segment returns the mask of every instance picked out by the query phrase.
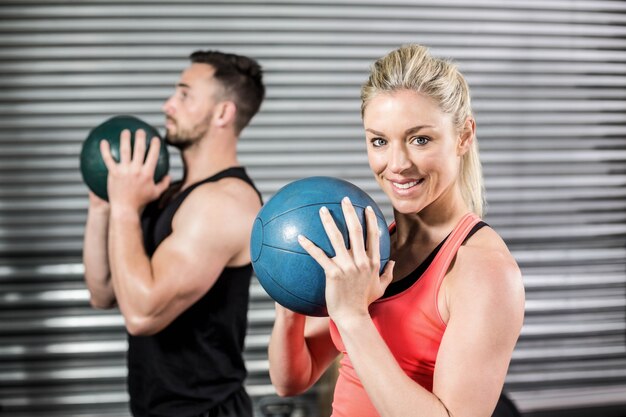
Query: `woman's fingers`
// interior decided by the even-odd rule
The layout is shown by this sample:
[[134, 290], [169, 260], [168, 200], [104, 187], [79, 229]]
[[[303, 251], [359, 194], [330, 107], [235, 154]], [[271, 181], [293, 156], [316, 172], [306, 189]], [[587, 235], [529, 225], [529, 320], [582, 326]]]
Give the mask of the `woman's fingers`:
[[378, 225], [377, 217], [374, 211], [371, 206], [367, 206], [365, 210], [365, 215], [367, 231], [367, 254], [370, 259], [374, 261], [379, 265], [380, 263], [380, 231]]
[[303, 235], [298, 235], [298, 241], [302, 248], [313, 258], [318, 262], [323, 269], [327, 272], [336, 267], [332, 260], [327, 256], [325, 252]]
[[385, 267], [382, 274], [379, 279], [380, 279], [380, 281], [382, 293], [385, 293], [384, 292], [388, 285], [392, 282], [393, 278], [393, 270], [395, 265], [395, 261], [391, 260], [389, 260], [385, 266]]
[[344, 271], [369, 270], [376, 270], [377, 276], [380, 268], [379, 237], [380, 233], [375, 212], [368, 206], [365, 210], [367, 233], [367, 243], [363, 235], [363, 227], [355, 209], [348, 197], [344, 197], [341, 204], [350, 243], [350, 249], [346, 248], [345, 240], [330, 212], [325, 206], [320, 209], [320, 218], [327, 236], [336, 254], [333, 258], [329, 258], [324, 251], [309, 240], [302, 236], [298, 238], [300, 244], [327, 272], [336, 267]]
[[363, 236], [363, 227], [358, 217], [355, 209], [348, 197], [344, 197], [342, 201], [342, 209], [348, 231], [350, 245], [353, 255], [358, 256], [365, 253], [365, 244]]
[[345, 197], [341, 202], [342, 210], [347, 229], [350, 246], [350, 250], [347, 249], [345, 241], [341, 232], [335, 223], [330, 213], [326, 207], [320, 208], [320, 215], [324, 228], [336, 254], [335, 262], [344, 268], [354, 265], [359, 269], [370, 266], [380, 267], [380, 244], [379, 240], [380, 234], [376, 215], [372, 208], [368, 206], [364, 211], [367, 230], [367, 243], [364, 238], [363, 227], [356, 211], [349, 198]]
[[336, 256], [344, 256], [348, 254], [348, 251], [342, 234], [338, 228], [328, 208], [324, 206], [319, 211], [322, 224], [326, 233], [335, 252]]

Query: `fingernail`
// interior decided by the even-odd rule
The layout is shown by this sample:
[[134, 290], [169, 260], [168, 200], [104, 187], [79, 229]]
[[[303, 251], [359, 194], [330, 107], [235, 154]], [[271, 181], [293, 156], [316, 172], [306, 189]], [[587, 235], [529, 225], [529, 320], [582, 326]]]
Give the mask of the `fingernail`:
[[320, 209], [320, 213], [328, 213], [328, 210], [326, 206], [322, 206]]
[[297, 237], [297, 240], [300, 242], [302, 242], [304, 239], [303, 235], [299, 234]]
[[373, 212], [373, 208], [371, 206], [367, 206], [366, 209], [367, 211], [372, 212]]
[[342, 200], [343, 203], [350, 203], [350, 200], [348, 196], [345, 196]]

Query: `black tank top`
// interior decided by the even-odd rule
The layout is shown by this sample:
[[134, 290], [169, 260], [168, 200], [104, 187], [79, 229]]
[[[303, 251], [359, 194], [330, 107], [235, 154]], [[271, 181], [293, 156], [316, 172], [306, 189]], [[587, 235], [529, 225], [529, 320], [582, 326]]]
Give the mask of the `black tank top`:
[[[225, 268], [211, 289], [199, 300], [185, 311], [163, 330], [152, 336], [128, 336], [129, 345], [128, 358], [128, 383], [131, 411], [136, 416], [194, 416], [207, 411], [241, 389], [247, 373], [242, 355], [247, 325], [247, 312], [252, 268], [249, 264], [241, 267]], [[229, 177], [239, 178], [251, 185], [260, 196], [253, 183], [242, 167], [233, 167], [192, 185], [164, 205], [157, 201], [147, 206], [142, 216], [145, 249], [151, 257], [157, 247], [172, 231], [172, 220], [177, 210], [189, 194], [200, 185]]]

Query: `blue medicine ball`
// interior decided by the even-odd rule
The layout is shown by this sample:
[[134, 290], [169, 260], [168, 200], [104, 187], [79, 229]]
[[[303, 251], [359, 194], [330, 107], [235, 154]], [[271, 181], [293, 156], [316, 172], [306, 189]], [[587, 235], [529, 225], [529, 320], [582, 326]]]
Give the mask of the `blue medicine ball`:
[[380, 209], [368, 195], [356, 186], [346, 181], [330, 177], [310, 177], [293, 182], [283, 187], [262, 207], [255, 220], [251, 238], [251, 256], [253, 267], [261, 285], [274, 300], [283, 306], [298, 313], [313, 316], [327, 316], [325, 297], [325, 275], [323, 269], [298, 243], [297, 237], [300, 233], [305, 236], [319, 247], [330, 257], [334, 257], [335, 253], [323, 227], [318, 210], [324, 205], [328, 208], [347, 244], [349, 240], [347, 228], [341, 207], [341, 201], [345, 196], [349, 197], [363, 226], [364, 236], [366, 238], [365, 208], [370, 205], [376, 214], [380, 233], [381, 272], [389, 259], [390, 251], [390, 238], [386, 222]]

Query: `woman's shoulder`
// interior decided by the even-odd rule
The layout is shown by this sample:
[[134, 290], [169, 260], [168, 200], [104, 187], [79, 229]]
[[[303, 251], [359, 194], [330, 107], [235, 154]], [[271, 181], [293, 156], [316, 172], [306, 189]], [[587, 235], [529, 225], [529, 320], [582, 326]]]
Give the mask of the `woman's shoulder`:
[[511, 290], [521, 289], [523, 287], [521, 271], [514, 257], [501, 237], [495, 230], [489, 227], [483, 227], [478, 231], [463, 245], [459, 249], [451, 273], [454, 281], [463, 280], [465, 285], [470, 285], [491, 288], [507, 287]]
[[493, 311], [498, 311], [502, 315], [521, 323], [524, 313], [525, 296], [521, 271], [503, 239], [491, 227], [484, 227], [479, 230], [459, 248], [442, 284], [442, 298], [439, 306], [443, 318], [446, 323], [454, 312], [480, 311], [488, 315]]
[[504, 260], [508, 259], [514, 262], [514, 258], [505, 242], [499, 234], [492, 228], [486, 225], [482, 227], [475, 233], [459, 248], [459, 252], [468, 252], [475, 256], [484, 256], [482, 255], [491, 256], [496, 255]]

